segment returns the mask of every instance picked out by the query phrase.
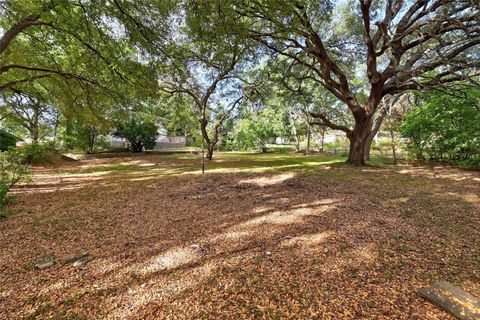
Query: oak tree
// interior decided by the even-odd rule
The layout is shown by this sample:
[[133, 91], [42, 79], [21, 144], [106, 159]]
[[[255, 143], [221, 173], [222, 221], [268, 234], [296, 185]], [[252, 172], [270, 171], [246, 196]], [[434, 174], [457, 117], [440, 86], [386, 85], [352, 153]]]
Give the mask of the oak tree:
[[[350, 142], [348, 163], [357, 166], [365, 165], [365, 146], [372, 129], [374, 117], [384, 96], [393, 95], [410, 90], [423, 90], [433, 88], [443, 88], [456, 82], [473, 80], [479, 75], [480, 13], [480, 2], [468, 0], [417, 0], [413, 1], [391, 0], [383, 1], [361, 0], [334, 4], [329, 1], [296, 1], [276, 0], [242, 2], [230, 1], [231, 18], [248, 25], [251, 36], [274, 54], [284, 56], [292, 61], [292, 67], [302, 70], [304, 78], [309, 78], [327, 90], [346, 106], [354, 119], [354, 126], [339, 125], [322, 113], [315, 113], [318, 122], [331, 128], [344, 131]], [[356, 73], [364, 73], [366, 82], [362, 87], [356, 88], [353, 82]], [[367, 98], [364, 102], [358, 96], [367, 92]], [[347, 28], [338, 27], [347, 22]]]

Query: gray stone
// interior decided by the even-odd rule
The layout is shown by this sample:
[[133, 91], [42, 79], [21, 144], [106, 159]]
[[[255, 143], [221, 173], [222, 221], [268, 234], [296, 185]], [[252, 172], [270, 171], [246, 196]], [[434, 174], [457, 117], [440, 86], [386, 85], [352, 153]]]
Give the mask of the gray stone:
[[64, 264], [68, 264], [73, 263], [71, 264], [75, 267], [79, 267], [89, 262], [94, 259], [94, 256], [93, 256], [87, 252], [84, 252], [79, 255], [66, 260], [64, 263]]
[[480, 320], [480, 299], [445, 281], [440, 281], [430, 287], [422, 288], [417, 293], [422, 297], [461, 320]]
[[52, 254], [50, 253], [43, 256], [36, 262], [35, 262], [34, 266], [36, 269], [40, 269], [40, 270], [53, 266], [54, 262], [54, 258]]

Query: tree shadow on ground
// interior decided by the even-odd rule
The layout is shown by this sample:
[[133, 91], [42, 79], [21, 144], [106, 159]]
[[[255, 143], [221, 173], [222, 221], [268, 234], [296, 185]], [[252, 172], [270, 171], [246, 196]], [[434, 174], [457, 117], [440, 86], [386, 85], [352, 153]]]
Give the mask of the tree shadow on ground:
[[[0, 223], [4, 249], [1, 254], [2, 302], [6, 316], [43, 318], [57, 314], [59, 318], [71, 316], [85, 317], [150, 318], [248, 317], [255, 315], [266, 318], [286, 316], [336, 318], [388, 317], [393, 318], [421, 318], [429, 314], [445, 315], [416, 297], [416, 289], [440, 277], [470, 285], [478, 284], [478, 269], [479, 203], [468, 195], [479, 188], [475, 185], [465, 185], [465, 181], [436, 178], [434, 185], [429, 177], [413, 177], [384, 168], [369, 168], [363, 171], [341, 166], [324, 165], [313, 170], [270, 173], [210, 173], [206, 175], [185, 175], [177, 173], [171, 177], [131, 182], [131, 177], [92, 183], [73, 191], [59, 189], [53, 193], [20, 193], [14, 207], [21, 213]], [[39, 272], [28, 267], [32, 258], [51, 251], [59, 261], [85, 249], [97, 257], [81, 269], [59, 264]], [[134, 177], [155, 175], [151, 167]], [[470, 216], [465, 226], [461, 219], [466, 215]]]

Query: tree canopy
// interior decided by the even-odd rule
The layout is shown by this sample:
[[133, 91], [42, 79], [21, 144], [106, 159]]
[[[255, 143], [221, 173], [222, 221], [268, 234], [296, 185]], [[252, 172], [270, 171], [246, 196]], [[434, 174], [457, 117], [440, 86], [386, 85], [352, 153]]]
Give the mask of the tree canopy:
[[174, 120], [183, 126], [182, 131], [196, 121], [210, 160], [227, 122], [242, 116], [239, 106], [263, 104], [270, 107], [281, 104], [292, 110], [296, 117], [300, 115], [307, 125], [344, 131], [350, 143], [348, 163], [358, 166], [364, 165], [369, 152], [371, 141], [383, 119], [382, 101], [410, 91], [462, 89], [478, 85], [480, 53], [480, 5], [470, 0], [387, 0], [383, 1], [361, 0], [330, 1], [326, 0], [277, 0], [253, 1], [216, 0], [148, 1], [134, 2], [122, 0], [102, 1], [43, 1], [0, 1], [0, 7], [5, 13], [0, 19], [0, 87], [2, 108], [12, 107], [12, 101], [18, 99], [25, 105], [20, 97], [35, 96], [36, 101], [46, 101], [66, 119], [75, 118], [88, 109], [102, 121], [112, 121], [117, 113], [128, 112], [132, 106], [147, 100], [158, 100], [163, 113], [175, 117], [181, 114], [188, 120]]

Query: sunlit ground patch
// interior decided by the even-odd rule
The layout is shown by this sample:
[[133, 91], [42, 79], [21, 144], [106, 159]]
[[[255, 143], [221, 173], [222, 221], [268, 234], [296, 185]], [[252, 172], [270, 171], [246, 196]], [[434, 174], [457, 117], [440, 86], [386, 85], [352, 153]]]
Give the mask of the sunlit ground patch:
[[290, 173], [279, 174], [270, 176], [265, 176], [254, 178], [240, 180], [239, 184], [254, 184], [260, 186], [268, 186], [278, 184], [283, 182], [294, 177], [295, 177], [295, 173], [290, 172]]
[[334, 199], [324, 199], [321, 203], [313, 208], [310, 208], [305, 206], [286, 211], [275, 211], [252, 219], [242, 224], [241, 226], [249, 226], [263, 224], [267, 223], [272, 224], [276, 224], [280, 225], [285, 224], [289, 224], [301, 221], [304, 217], [312, 215], [318, 215], [330, 209], [334, 208], [335, 204], [338, 201]]
[[197, 249], [191, 247], [189, 248], [179, 248], [173, 249], [154, 257], [147, 262], [139, 266], [137, 271], [143, 273], [151, 273], [156, 272], [162, 270], [166, 270], [171, 269], [190, 263], [194, 261], [200, 257], [199, 252]]
[[284, 240], [281, 244], [281, 246], [287, 246], [285, 247], [296, 246], [304, 246], [308, 247], [311, 246], [315, 246], [324, 243], [332, 236], [333, 232], [329, 231], [325, 231], [319, 233], [299, 236]]

